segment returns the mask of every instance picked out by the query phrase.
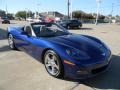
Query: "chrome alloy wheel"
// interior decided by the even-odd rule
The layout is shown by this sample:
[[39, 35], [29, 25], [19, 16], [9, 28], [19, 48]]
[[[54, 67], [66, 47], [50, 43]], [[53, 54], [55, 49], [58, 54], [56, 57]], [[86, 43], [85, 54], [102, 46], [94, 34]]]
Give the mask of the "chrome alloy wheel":
[[54, 76], [58, 76], [60, 72], [60, 67], [59, 62], [57, 58], [54, 54], [49, 52], [45, 57], [45, 66], [48, 72], [49, 73]]
[[10, 33], [9, 35], [8, 38], [9, 47], [12, 49], [14, 49], [14, 44], [13, 37]]

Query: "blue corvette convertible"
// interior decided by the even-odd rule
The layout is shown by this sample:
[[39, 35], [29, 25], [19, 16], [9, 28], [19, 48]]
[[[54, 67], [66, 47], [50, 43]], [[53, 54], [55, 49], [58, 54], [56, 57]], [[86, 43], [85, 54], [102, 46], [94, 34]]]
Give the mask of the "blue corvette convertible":
[[67, 76], [73, 78], [79, 79], [83, 79], [87, 78], [92, 77], [103, 72], [107, 70], [110, 64], [111, 51], [110, 50], [104, 43], [96, 38], [90, 36], [84, 35], [73, 34], [68, 32], [67, 30], [60, 26], [54, 23], [46, 23], [42, 22], [40, 23], [31, 23], [24, 26], [8, 27], [8, 37], [9, 47], [12, 49], [18, 49], [23, 51], [27, 53], [44, 64], [47, 72], [52, 76], [58, 78], [62, 78], [60, 77]]

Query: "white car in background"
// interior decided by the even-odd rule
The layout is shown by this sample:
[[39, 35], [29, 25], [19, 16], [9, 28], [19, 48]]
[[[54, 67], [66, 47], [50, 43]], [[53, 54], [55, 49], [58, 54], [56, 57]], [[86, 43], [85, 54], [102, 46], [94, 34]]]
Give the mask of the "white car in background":
[[26, 21], [31, 22], [33, 22], [33, 19], [30, 17], [29, 16], [26, 20]]
[[37, 18], [33, 19], [33, 22], [40, 22], [44, 21], [40, 18]]

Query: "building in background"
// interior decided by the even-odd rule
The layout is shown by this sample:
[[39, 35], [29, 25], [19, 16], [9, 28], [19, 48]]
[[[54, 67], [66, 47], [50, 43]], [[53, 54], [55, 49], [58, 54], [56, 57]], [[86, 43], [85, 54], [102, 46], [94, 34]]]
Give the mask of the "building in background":
[[58, 12], [53, 12], [55, 11], [51, 12], [44, 12], [40, 13], [41, 16], [45, 18], [48, 18], [56, 20], [60, 20], [64, 18], [66, 16]]

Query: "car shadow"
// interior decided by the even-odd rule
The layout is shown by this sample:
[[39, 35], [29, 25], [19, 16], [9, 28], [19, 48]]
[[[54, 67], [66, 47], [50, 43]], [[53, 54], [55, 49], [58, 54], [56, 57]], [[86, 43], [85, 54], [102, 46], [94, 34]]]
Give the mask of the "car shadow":
[[80, 30], [93, 30], [93, 28], [80, 28]]
[[9, 24], [18, 24], [13, 22], [12, 22]]
[[0, 47], [0, 52], [4, 52], [9, 51], [11, 50], [7, 44], [6, 46], [4, 46]]
[[109, 89], [120, 90], [120, 69], [119, 71], [120, 67], [120, 55], [116, 56], [117, 55], [113, 55], [111, 59], [112, 60], [110, 68], [108, 71], [99, 75], [98, 75], [95, 77], [89, 79], [81, 80], [67, 79], [63, 79], [65, 80], [73, 82], [78, 82], [79, 84], [83, 84], [89, 86], [93, 88], [102, 89]]
[[5, 30], [0, 28], [0, 40], [8, 39], [7, 38], [7, 31]]
[[72, 30], [93, 30], [93, 28], [71, 28], [73, 29], [69, 29]]

